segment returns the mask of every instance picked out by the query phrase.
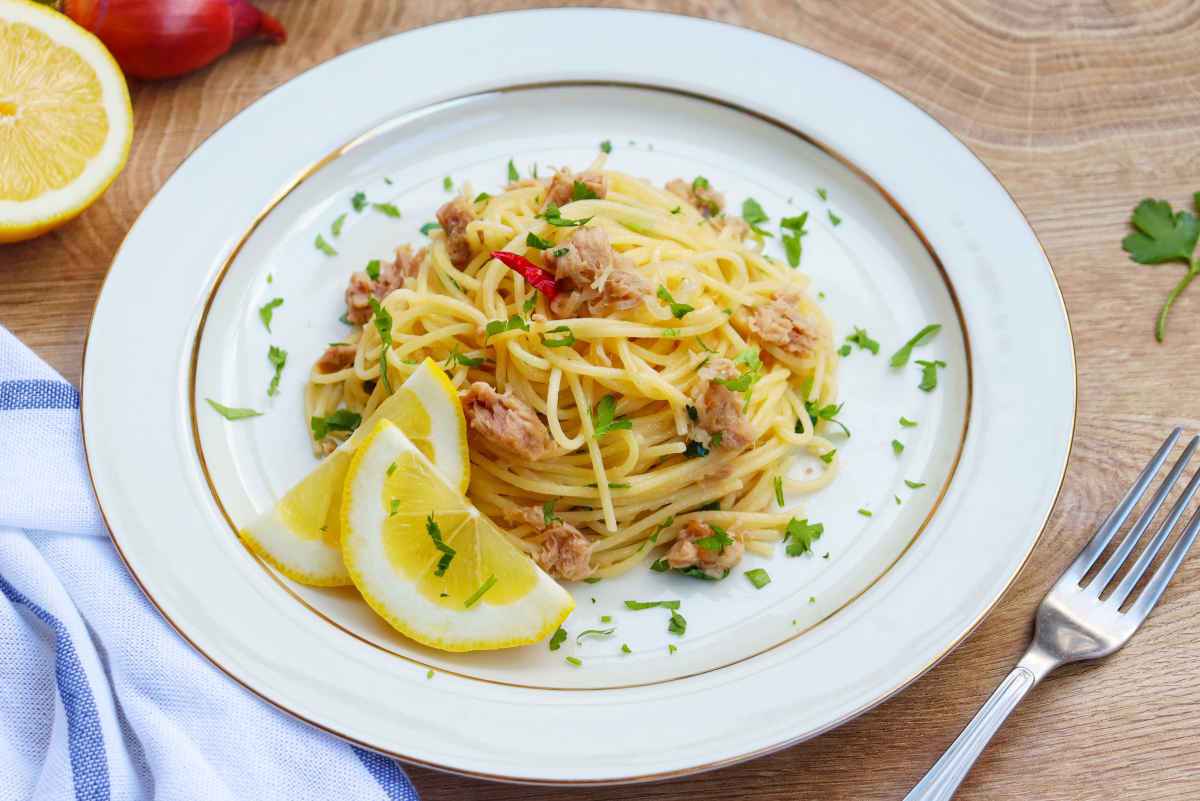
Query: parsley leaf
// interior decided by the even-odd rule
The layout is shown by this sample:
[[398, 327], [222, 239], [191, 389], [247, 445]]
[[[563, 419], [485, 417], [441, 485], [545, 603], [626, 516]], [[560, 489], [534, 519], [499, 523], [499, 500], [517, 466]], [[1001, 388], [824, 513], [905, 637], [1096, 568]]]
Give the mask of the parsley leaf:
[[372, 259], [367, 264], [365, 268], [365, 272], [371, 280], [378, 280], [380, 273], [381, 263], [379, 259]]
[[549, 339], [543, 334], [539, 335], [542, 345], [549, 348], [568, 347], [574, 345], [577, 340], [568, 326], [562, 325], [545, 332], [550, 334], [563, 333], [567, 335], [558, 339]]
[[598, 196], [588, 185], [581, 181], [575, 180], [572, 187], [571, 200], [575, 201], [591, 199], [598, 199]]
[[314, 243], [315, 248], [328, 256], [334, 256], [338, 255], [337, 251], [327, 242], [321, 234], [317, 234]]
[[[798, 267], [801, 258], [802, 250], [801, 238], [807, 234], [805, 227], [809, 213], [806, 211], [796, 216], [782, 218], [780, 222], [782, 242], [784, 247], [786, 257], [789, 265], [794, 268]], [[791, 233], [784, 233], [784, 230], [791, 231]]]
[[837, 452], [837, 449], [831, 449], [820, 455], [820, 460], [826, 464], [831, 464]]
[[548, 526], [553, 522], [560, 519], [555, 512], [555, 507], [558, 499], [550, 499], [542, 505], [543, 520], [544, 524]]
[[650, 569], [655, 572], [666, 572], [669, 570], [669, 566], [665, 558], [661, 558], [651, 563]]
[[930, 361], [918, 360], [914, 363], [922, 367], [922, 379], [918, 386], [922, 390], [928, 392], [936, 388], [938, 379], [937, 372], [937, 368], [944, 368], [947, 366], [946, 362], [939, 360]]
[[610, 394], [603, 397], [598, 403], [595, 410], [592, 414], [592, 420], [595, 439], [600, 439], [611, 431], [632, 429], [632, 421], [623, 417], [619, 418], [615, 417], [616, 398]]
[[891, 443], [892, 448], [895, 454], [899, 455], [903, 452], [905, 447], [903, 443], [895, 439], [893, 439]]
[[394, 204], [388, 203], [372, 203], [372, 208], [392, 218], [400, 218], [402, 215], [399, 209]]
[[926, 482], [918, 482], [905, 479], [905, 484], [911, 489], [918, 489], [922, 488], [926, 486]]
[[271, 330], [271, 324], [273, 316], [273, 310], [281, 306], [284, 302], [282, 298], [276, 297], [269, 301], [258, 309], [258, 314], [266, 329], [269, 333]]
[[787, 524], [784, 540], [787, 544], [786, 551], [788, 556], [797, 556], [810, 552], [813, 542], [822, 536], [824, 528], [822, 523], [809, 524], [807, 519], [798, 520], [793, 517]]
[[913, 348], [925, 344], [941, 330], [942, 326], [938, 324], [931, 324], [924, 327], [904, 344], [899, 350], [894, 353], [890, 359], [890, 366], [895, 367], [901, 367], [909, 361]]
[[310, 426], [316, 440], [324, 439], [330, 432], [335, 431], [353, 432], [362, 422], [361, 415], [346, 409], [339, 409], [325, 417], [311, 417]]
[[856, 326], [852, 334], [846, 337], [846, 342], [852, 344], [857, 345], [860, 349], [869, 351], [873, 354], [878, 354], [880, 347], [879, 342], [871, 338], [865, 329], [860, 328]]
[[351, 204], [355, 212], [361, 213], [365, 208], [367, 204], [367, 198], [364, 192], [358, 191], [351, 197]]
[[565, 657], [565, 661], [575, 667], [581, 667], [583, 663], [581, 659], [571, 656], [567, 656], [569, 657]]
[[427, 222], [421, 226], [419, 230], [422, 235], [428, 236], [432, 230], [441, 230], [441, 224], [434, 222]]
[[526, 238], [526, 245], [539, 250], [545, 250], [553, 247], [553, 243], [545, 240], [537, 236], [536, 234], [529, 232]]
[[755, 568], [744, 572], [744, 574], [751, 583], [757, 589], [761, 589], [771, 582], [771, 578], [766, 570], [761, 568]]
[[434, 575], [440, 577], [444, 575], [456, 555], [456, 550], [444, 542], [439, 526], [431, 513], [426, 519], [426, 530], [435, 547], [442, 555], [439, 560], [434, 571]]
[[[821, 421], [827, 421], [840, 427], [848, 438], [851, 432], [837, 417], [844, 404], [820, 406], [818, 402], [810, 401], [805, 401], [805, 408], [814, 427]], [[802, 433], [803, 427], [798, 419], [795, 429], [796, 433]]]
[[448, 370], [455, 364], [457, 364], [468, 367], [478, 367], [486, 362], [486, 358], [482, 357], [469, 357], [461, 352], [456, 344], [444, 364], [444, 368]]
[[226, 419], [232, 421], [258, 416], [262, 415], [262, 412], [247, 408], [239, 408], [226, 406], [209, 398], [206, 398], [207, 403], [218, 413]]
[[837, 215], [831, 210], [827, 210], [828, 217], [832, 225], [836, 227], [841, 224], [842, 218]]
[[715, 532], [711, 535], [696, 539], [694, 543], [696, 547], [705, 550], [722, 552], [726, 546], [733, 545], [734, 541], [723, 528], [712, 524], [708, 525]]
[[375, 297], [370, 297], [369, 301], [373, 314], [372, 322], [380, 337], [382, 344], [379, 363], [381, 377], [385, 387], [390, 395], [392, 391], [387, 355], [392, 345], [391, 331], [393, 320], [390, 314]]
[[543, 213], [537, 216], [553, 226], [558, 227], [579, 227], [584, 225], [592, 219], [591, 217], [580, 219], [571, 219], [562, 217], [559, 207], [553, 203], [549, 203]]
[[637, 611], [654, 608], [664, 608], [672, 610], [676, 610], [680, 608], [681, 602], [677, 600], [645, 601], [637, 601], [627, 600], [623, 602], [627, 609]]
[[872, 517], [873, 513], [869, 510], [864, 508], [859, 508], [857, 511], [858, 514], [865, 517]]
[[632, 652], [628, 644], [622, 644], [621, 649], [622, 653], [629, 654]]
[[816, 192], [822, 201], [827, 201], [828, 197], [827, 189], [820, 187], [816, 188]]
[[669, 632], [678, 636], [682, 636], [686, 633], [687, 621], [678, 611], [672, 610], [668, 627]]
[[902, 416], [899, 419], [899, 424], [903, 427], [915, 427], [918, 425], [917, 421], [910, 420]]
[[607, 154], [611, 154], [612, 150], [612, 145], [610, 140], [605, 140], [600, 143], [599, 148], [601, 151]]
[[452, 190], [454, 185], [452, 180], [450, 176], [445, 176], [443, 179], [443, 189], [448, 192]]
[[657, 290], [657, 297], [667, 303], [670, 308], [672, 314], [675, 319], [681, 319], [687, 314], [694, 310], [694, 307], [690, 305], [676, 302], [670, 292], [661, 284]]
[[479, 203], [484, 202], [490, 199], [491, 195], [486, 192], [480, 192], [473, 200], [474, 203]]
[[510, 183], [516, 182], [520, 180], [519, 172], [518, 172], [512, 159], [509, 159], [507, 166], [507, 178]]
[[485, 329], [485, 340], [494, 335], [516, 330], [529, 331], [529, 325], [523, 318], [517, 315], [512, 315], [507, 321], [501, 320], [494, 320], [487, 323]]
[[[1122, 247], [1129, 253], [1132, 260], [1141, 264], [1156, 264], [1173, 261], [1183, 261], [1187, 266], [1187, 272], [1167, 296], [1156, 320], [1155, 337], [1160, 342], [1164, 341], [1167, 317], [1176, 299], [1200, 271], [1200, 260], [1193, 255], [1200, 235], [1200, 221], [1189, 211], [1173, 212], [1168, 201], [1148, 199], [1141, 200], [1133, 213], [1131, 222], [1136, 231], [1122, 240]], [[1196, 208], [1200, 213], [1200, 193], [1196, 193], [1193, 198]]]
[[268, 392], [269, 397], [277, 394], [282, 372], [286, 364], [287, 356], [286, 351], [271, 344], [268, 353], [268, 359], [274, 368], [274, 374], [269, 385]]
[[742, 217], [754, 233], [760, 236], [774, 236], [771, 233], [761, 228], [759, 224], [769, 221], [769, 217], [765, 212], [760, 204], [753, 198], [747, 198], [742, 205]]
[[335, 238], [340, 236], [348, 213], [343, 213], [336, 218], [331, 225], [331, 233]]
[[552, 651], [558, 650], [561, 645], [566, 639], [568, 635], [565, 629], [559, 627], [552, 636], [549, 641], [549, 650]]

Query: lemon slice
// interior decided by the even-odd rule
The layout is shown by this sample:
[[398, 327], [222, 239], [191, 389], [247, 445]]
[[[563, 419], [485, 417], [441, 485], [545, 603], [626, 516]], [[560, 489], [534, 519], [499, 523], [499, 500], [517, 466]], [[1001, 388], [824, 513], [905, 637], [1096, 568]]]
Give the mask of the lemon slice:
[[94, 201], [118, 175], [126, 162], [132, 137], [133, 119], [126, 83], [115, 60], [96, 37], [61, 14], [25, 0], [0, 0], [0, 242], [13, 242], [37, 236], [73, 218]]
[[345, 586], [352, 582], [342, 562], [340, 543], [340, 513], [342, 488], [353, 453], [380, 420], [390, 420], [406, 432], [415, 447], [429, 459], [454, 490], [463, 494], [469, 482], [470, 470], [465, 420], [456, 390], [444, 372], [429, 358], [341, 445], [284, 495], [275, 507], [238, 533], [250, 549], [291, 579], [316, 586]]
[[356, 586], [372, 609], [401, 633], [428, 646], [451, 652], [507, 648], [537, 642], [553, 633], [575, 606], [572, 597], [513, 544], [455, 488], [449, 486], [413, 443], [395, 426], [383, 420], [359, 448], [347, 473], [342, 510], [342, 545], [344, 562]]

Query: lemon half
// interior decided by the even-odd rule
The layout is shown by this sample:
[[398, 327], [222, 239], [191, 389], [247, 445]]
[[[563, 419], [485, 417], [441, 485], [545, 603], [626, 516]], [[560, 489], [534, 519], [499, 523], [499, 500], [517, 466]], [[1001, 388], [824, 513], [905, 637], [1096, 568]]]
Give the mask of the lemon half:
[[549, 636], [574, 608], [573, 598], [521, 551], [457, 489], [450, 486], [413, 443], [395, 425], [382, 420], [355, 454], [346, 478], [341, 526], [343, 558], [355, 585], [373, 610], [404, 635], [431, 647], [449, 651], [470, 651], [513, 647], [536, 642]]
[[133, 119], [126, 82], [116, 62], [97, 38], [62, 14], [26, 0], [0, 0], [0, 242], [13, 242], [35, 237], [70, 220], [92, 203], [113, 181], [126, 163], [132, 137]]
[[390, 420], [405, 431], [416, 448], [423, 453], [458, 494], [466, 492], [470, 473], [465, 417], [455, 389], [446, 374], [429, 358], [339, 447], [283, 496], [276, 506], [238, 533], [253, 551], [291, 579], [317, 586], [342, 586], [352, 584], [342, 560], [340, 541], [341, 530], [340, 513], [343, 485], [353, 453], [380, 420]]

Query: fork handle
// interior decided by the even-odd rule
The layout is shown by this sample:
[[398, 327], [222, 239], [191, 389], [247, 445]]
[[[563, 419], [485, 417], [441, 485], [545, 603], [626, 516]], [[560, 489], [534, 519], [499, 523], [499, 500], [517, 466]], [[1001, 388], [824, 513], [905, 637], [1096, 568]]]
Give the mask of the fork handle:
[[1057, 664], [1035, 649], [1031, 649], [999, 686], [951, 746], [907, 796], [903, 801], [949, 801], [994, 734], [1025, 695]]

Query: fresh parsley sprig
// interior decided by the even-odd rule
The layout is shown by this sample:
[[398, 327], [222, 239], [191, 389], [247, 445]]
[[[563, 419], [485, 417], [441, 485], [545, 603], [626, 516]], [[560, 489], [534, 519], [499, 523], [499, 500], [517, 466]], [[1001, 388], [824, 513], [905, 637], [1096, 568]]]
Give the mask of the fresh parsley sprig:
[[[1158, 342], [1164, 342], [1167, 318], [1174, 303], [1200, 271], [1200, 260], [1196, 255], [1197, 242], [1200, 238], [1200, 222], [1194, 214], [1184, 209], [1174, 213], [1168, 201], [1146, 198], [1139, 203], [1132, 214], [1131, 224], [1137, 230], [1124, 238], [1122, 246], [1132, 260], [1140, 264], [1156, 264], [1179, 261], [1186, 265], [1186, 273], [1169, 293], [1156, 319], [1155, 337]], [[1193, 194], [1193, 204], [1200, 214], [1200, 192]]]
[[592, 415], [594, 438], [598, 440], [613, 430], [632, 429], [632, 421], [624, 417], [615, 417], [616, 398], [612, 395], [605, 395], [597, 404], [596, 408]]
[[657, 290], [656, 296], [669, 306], [672, 314], [675, 319], [681, 319], [689, 313], [694, 310], [694, 306], [676, 302], [669, 290], [665, 286], [660, 285]]

